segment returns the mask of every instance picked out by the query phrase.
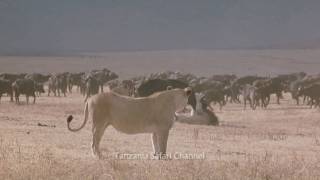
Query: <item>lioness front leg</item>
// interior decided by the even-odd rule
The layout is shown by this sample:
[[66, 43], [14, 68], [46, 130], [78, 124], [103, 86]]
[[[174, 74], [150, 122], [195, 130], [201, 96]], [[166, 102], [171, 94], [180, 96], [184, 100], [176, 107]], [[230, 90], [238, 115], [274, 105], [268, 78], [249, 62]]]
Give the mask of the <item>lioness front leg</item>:
[[167, 142], [169, 133], [169, 130], [166, 130], [159, 132], [157, 136], [158, 137], [158, 141], [160, 149], [160, 157], [165, 157], [166, 155]]

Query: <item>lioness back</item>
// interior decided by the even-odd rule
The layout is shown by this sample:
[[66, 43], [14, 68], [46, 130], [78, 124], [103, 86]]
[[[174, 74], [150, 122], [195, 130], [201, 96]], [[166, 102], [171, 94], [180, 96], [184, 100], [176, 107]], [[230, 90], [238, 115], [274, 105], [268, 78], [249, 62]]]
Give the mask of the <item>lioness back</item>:
[[89, 105], [93, 111], [92, 115], [104, 122], [111, 125], [116, 129], [125, 133], [131, 134], [140, 133], [147, 133], [154, 132], [158, 128], [167, 128], [171, 127], [173, 123], [174, 105], [170, 103], [172, 98], [170, 95], [159, 98], [160, 93], [153, 95], [149, 97], [139, 98], [135, 98], [124, 96], [111, 92], [106, 92], [93, 96], [90, 101]]

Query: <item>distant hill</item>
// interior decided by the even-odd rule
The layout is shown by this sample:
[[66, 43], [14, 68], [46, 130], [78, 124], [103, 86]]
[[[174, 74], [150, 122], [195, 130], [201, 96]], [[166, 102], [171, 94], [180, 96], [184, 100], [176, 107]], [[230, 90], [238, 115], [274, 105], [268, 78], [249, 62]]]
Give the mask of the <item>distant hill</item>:
[[289, 49], [287, 50], [294, 49], [320, 49], [320, 38], [316, 38], [318, 39], [309, 40], [305, 41], [293, 42], [288, 43], [274, 44], [266, 46], [253, 47], [247, 48], [250, 49], [283, 49], [281, 50]]
[[147, 51], [125, 52], [86, 53], [77, 55], [59, 56], [0, 56], [0, 72], [43, 72], [47, 73], [52, 72], [59, 72], [68, 71], [72, 72], [85, 71], [89, 71], [93, 69], [100, 69], [105, 67], [117, 72], [122, 78], [147, 74], [169, 70], [193, 73], [200, 76], [209, 76], [215, 74], [220, 74], [231, 73], [239, 75], [248, 75], [256, 74], [265, 76], [269, 76], [286, 73], [303, 71], [314, 74], [320, 72], [320, 49], [305, 49], [293, 50], [270, 49], [268, 50], [186, 50], [164, 51]]

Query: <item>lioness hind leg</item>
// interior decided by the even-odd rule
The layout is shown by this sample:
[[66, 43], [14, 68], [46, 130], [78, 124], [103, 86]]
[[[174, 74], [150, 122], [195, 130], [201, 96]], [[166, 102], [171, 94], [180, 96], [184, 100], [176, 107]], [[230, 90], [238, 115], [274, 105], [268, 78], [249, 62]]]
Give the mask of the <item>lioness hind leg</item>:
[[153, 147], [154, 154], [155, 156], [159, 155], [160, 151], [160, 145], [159, 147], [158, 137], [156, 133], [153, 133], [151, 136], [152, 143]]
[[165, 158], [166, 154], [167, 143], [169, 132], [169, 130], [164, 130], [166, 131], [162, 131], [157, 135], [158, 139], [158, 143], [160, 148], [160, 154], [161, 158], [163, 155]]
[[93, 136], [92, 143], [92, 149], [93, 155], [98, 157], [100, 160], [101, 156], [101, 153], [99, 148], [101, 139], [103, 135], [105, 130], [108, 125], [102, 125], [100, 126], [95, 123], [94, 122], [92, 129]]

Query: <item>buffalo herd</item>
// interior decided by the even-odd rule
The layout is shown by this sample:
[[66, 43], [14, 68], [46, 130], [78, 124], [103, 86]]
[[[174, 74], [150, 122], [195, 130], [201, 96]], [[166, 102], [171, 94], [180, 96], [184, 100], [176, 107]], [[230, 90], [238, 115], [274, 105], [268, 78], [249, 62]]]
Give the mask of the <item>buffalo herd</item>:
[[203, 110], [207, 111], [211, 103], [220, 105], [220, 109], [228, 103], [242, 103], [245, 110], [248, 102], [252, 110], [258, 107], [267, 108], [270, 102], [270, 96], [275, 95], [277, 104], [281, 104], [279, 100], [283, 98], [283, 93], [290, 93], [292, 98], [297, 105], [301, 104], [300, 99], [302, 98], [304, 104], [308, 104], [311, 108], [320, 106], [320, 75], [308, 75], [303, 72], [279, 75], [274, 77], [250, 76], [237, 77], [233, 74], [214, 75], [210, 77], [199, 77], [192, 74], [168, 71], [144, 76], [139, 76], [124, 80], [120, 80], [118, 75], [106, 68], [100, 70], [93, 70], [89, 72], [84, 72], [70, 73], [70, 72], [46, 74], [34, 73], [30, 74], [4, 73], [0, 73], [0, 99], [5, 94], [18, 104], [20, 103], [19, 96], [22, 94], [26, 96], [27, 103], [29, 103], [29, 96], [33, 96], [33, 102], [35, 103], [36, 97], [41, 95], [41, 93], [45, 93], [45, 85], [47, 88], [47, 96], [67, 96], [67, 93], [72, 93], [73, 87], [84, 96], [85, 102], [90, 96], [104, 91], [103, 88], [106, 85], [115, 92], [124, 95], [135, 97], [143, 97], [148, 96], [156, 92], [163, 91], [169, 87], [178, 88], [193, 87], [193, 93], [189, 99], [189, 103], [195, 110], [199, 102]]

